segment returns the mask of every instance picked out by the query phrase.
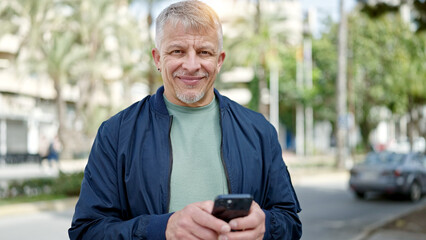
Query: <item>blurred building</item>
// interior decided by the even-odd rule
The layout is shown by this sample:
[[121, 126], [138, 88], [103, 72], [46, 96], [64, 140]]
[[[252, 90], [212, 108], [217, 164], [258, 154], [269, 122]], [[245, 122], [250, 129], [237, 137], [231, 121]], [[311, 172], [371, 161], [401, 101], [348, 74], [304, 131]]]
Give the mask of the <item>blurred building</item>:
[[13, 163], [23, 161], [38, 161], [40, 152], [48, 143], [49, 139], [52, 139], [56, 133], [57, 127], [54, 99], [55, 95], [52, 83], [47, 77], [20, 75], [18, 67], [14, 63], [20, 42], [19, 36], [7, 34], [0, 38], [0, 163]]
[[[0, 163], [12, 163], [24, 161], [39, 161], [40, 155], [44, 155], [50, 141], [57, 133], [59, 126], [55, 101], [56, 93], [52, 81], [47, 75], [33, 74], [28, 74], [27, 69], [19, 69], [26, 66], [16, 66], [16, 58], [21, 41], [19, 34], [15, 35], [8, 34], [0, 36]], [[299, 1], [264, 1], [262, 5], [263, 14], [273, 14], [281, 16], [283, 20], [270, 27], [275, 31], [288, 33], [288, 44], [299, 44], [303, 34], [303, 16]], [[254, 16], [256, 10], [254, 2], [242, 0], [231, 1], [225, 0], [207, 1], [218, 13], [223, 22], [224, 35], [233, 35], [232, 23], [238, 17]], [[75, 105], [79, 96], [79, 88], [66, 85], [63, 88], [63, 93], [66, 104], [67, 126], [73, 126], [75, 117]], [[98, 93], [101, 102], [106, 102], [105, 98], [112, 98], [109, 102], [119, 107], [123, 101], [123, 88], [118, 81], [112, 81], [111, 96], [101, 96], [102, 92]], [[251, 98], [250, 92], [244, 88], [224, 89], [222, 93], [246, 105]], [[252, 69], [238, 68], [226, 74], [223, 74], [224, 78], [231, 77], [233, 82], [240, 82], [249, 81], [252, 77]], [[131, 94], [137, 96], [131, 100], [136, 101], [148, 93], [146, 87], [142, 82], [132, 85]]]
[[[391, 111], [384, 107], [375, 109], [375, 113], [374, 117], [379, 120], [377, 127], [370, 133], [370, 141], [374, 149], [378, 151], [386, 150], [390, 151], [406, 153], [411, 151], [420, 152], [426, 152], [426, 141], [424, 136], [426, 135], [426, 106], [425, 106], [412, 109], [413, 114], [406, 114], [402, 116], [394, 116]], [[410, 135], [410, 130], [412, 135], [411, 143], [409, 137]]]
[[[58, 124], [57, 111], [55, 103], [56, 93], [52, 81], [48, 76], [24, 74], [14, 63], [18, 51], [20, 41], [19, 36], [7, 35], [0, 36], [0, 162], [13, 162], [35, 158], [47, 148], [50, 140], [57, 134]], [[296, 0], [278, 1], [262, 1], [261, 9], [263, 15], [274, 15], [281, 19], [270, 26], [272, 32], [286, 33], [287, 37], [285, 44], [292, 46], [303, 45], [305, 19], [300, 1]], [[226, 36], [231, 37], [237, 33], [233, 27], [232, 21], [240, 17], [254, 17], [256, 10], [255, 1], [239, 0], [218, 0], [212, 1], [204, 0], [216, 10], [223, 23], [223, 29]], [[108, 66], [104, 74], [118, 75], [112, 78], [118, 81], [111, 81], [110, 95], [106, 96], [101, 92], [98, 93], [100, 101], [104, 104], [113, 104], [117, 107], [123, 106], [123, 87], [120, 80], [122, 73], [112, 66]], [[332, 128], [329, 122], [321, 122], [313, 125], [314, 143], [318, 151], [325, 152], [330, 151]], [[250, 81], [254, 74], [251, 68], [237, 67], [228, 72], [222, 72], [220, 80], [227, 83], [232, 82], [239, 86], [244, 84], [237, 84]], [[75, 105], [80, 94], [78, 88], [65, 85], [63, 89], [64, 98], [67, 105], [67, 125], [73, 126], [75, 117]], [[250, 91], [242, 87], [234, 88], [228, 89], [221, 89], [222, 93], [245, 106], [251, 99]], [[141, 81], [132, 85], [131, 92], [133, 102], [145, 96], [148, 91], [146, 85]], [[288, 139], [282, 146], [294, 145], [294, 136], [284, 136], [286, 128], [282, 128], [280, 140]], [[111, 51], [117, 51], [118, 45], [112, 44]], [[309, 25], [316, 25], [315, 20], [310, 19]], [[270, 99], [269, 94], [266, 90], [264, 99]], [[119, 73], [110, 73], [114, 71]]]

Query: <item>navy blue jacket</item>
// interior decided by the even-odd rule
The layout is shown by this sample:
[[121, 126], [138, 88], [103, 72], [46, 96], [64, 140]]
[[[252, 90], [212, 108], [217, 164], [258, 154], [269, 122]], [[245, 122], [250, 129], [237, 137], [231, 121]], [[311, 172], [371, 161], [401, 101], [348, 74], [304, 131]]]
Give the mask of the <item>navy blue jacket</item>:
[[[165, 231], [169, 217], [170, 179], [172, 168], [172, 155], [170, 133], [173, 117], [169, 115], [163, 97], [164, 88], [160, 87], [155, 95], [149, 96], [127, 108], [103, 123], [100, 127], [93, 145], [86, 168], [79, 198], [69, 232], [70, 239], [165, 239]], [[301, 235], [301, 223], [297, 214], [301, 210], [288, 173], [274, 127], [260, 114], [245, 108], [214, 91], [220, 105], [220, 120], [222, 132], [221, 154], [230, 193], [250, 193], [266, 214], [266, 228], [265, 239], [299, 239]]]

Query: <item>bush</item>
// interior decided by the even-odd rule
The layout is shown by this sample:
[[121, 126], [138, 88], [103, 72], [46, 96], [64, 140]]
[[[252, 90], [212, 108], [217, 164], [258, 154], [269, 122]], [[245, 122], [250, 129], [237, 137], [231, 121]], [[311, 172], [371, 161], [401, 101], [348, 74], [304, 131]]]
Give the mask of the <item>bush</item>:
[[81, 184], [84, 174], [85, 173], [81, 172], [68, 174], [60, 172], [58, 178], [40, 178], [24, 180], [15, 181], [11, 181], [8, 185], [6, 191], [2, 195], [2, 197], [9, 198], [20, 197], [24, 196], [31, 197], [41, 195], [47, 195], [51, 194], [54, 195], [75, 196], [79, 196]]
[[55, 184], [53, 187], [53, 193], [62, 195], [71, 196], [79, 196], [80, 192], [81, 183], [84, 176], [84, 172], [81, 172], [69, 174], [65, 174], [62, 172], [60, 172], [59, 177], [55, 180]]

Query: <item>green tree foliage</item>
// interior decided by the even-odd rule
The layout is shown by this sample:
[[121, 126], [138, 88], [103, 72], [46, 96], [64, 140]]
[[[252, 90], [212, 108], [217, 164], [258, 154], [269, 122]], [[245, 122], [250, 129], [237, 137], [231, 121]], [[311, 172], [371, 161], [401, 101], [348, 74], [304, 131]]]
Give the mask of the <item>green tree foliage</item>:
[[333, 23], [330, 17], [329, 17], [324, 20], [324, 24], [329, 27], [322, 33], [322, 37], [313, 41], [312, 53], [313, 57], [313, 80], [316, 91], [312, 103], [315, 110], [315, 119], [328, 121], [334, 124], [336, 120], [336, 109], [335, 105], [336, 101], [336, 87], [335, 87], [337, 75], [337, 30], [338, 25]]
[[[15, 59], [15, 64], [25, 71], [19, 75], [32, 75], [40, 77], [48, 76], [53, 81], [56, 94], [55, 100], [57, 107], [59, 127], [59, 135], [64, 147], [65, 152], [70, 148], [75, 148], [72, 143], [83, 143], [77, 139], [85, 138], [80, 132], [91, 138], [95, 132], [101, 120], [124, 106], [115, 104], [110, 96], [116, 85], [113, 83], [121, 81], [124, 94], [124, 104], [128, 105], [130, 101], [130, 87], [137, 80], [141, 81], [148, 65], [149, 55], [145, 54], [152, 46], [143, 44], [148, 34], [140, 34], [150, 32], [129, 13], [127, 1], [117, 0], [80, 0], [76, 1], [62, 0], [43, 0], [37, 1], [17, 0], [1, 1], [0, 11], [1, 34], [10, 34], [18, 36], [21, 40]], [[64, 96], [64, 87], [77, 89], [79, 95], [76, 99]], [[68, 119], [66, 115], [71, 103], [75, 108], [75, 119]], [[115, 70], [115, 76], [111, 76], [111, 69]], [[77, 141], [64, 141], [71, 138]], [[99, 97], [105, 100], [99, 101]]]
[[335, 122], [335, 111], [334, 88], [336, 76], [337, 49], [336, 44], [337, 40], [335, 26], [332, 26], [331, 19], [327, 19], [331, 29], [320, 39], [314, 39], [312, 43], [313, 59], [313, 87], [309, 89], [297, 86], [296, 81], [297, 63], [296, 56], [302, 61], [303, 47], [289, 44], [287, 32], [281, 30], [277, 31], [276, 27], [285, 20], [285, 16], [263, 12], [260, 16], [258, 34], [254, 31], [256, 24], [256, 18], [250, 14], [236, 19], [232, 24], [235, 33], [230, 37], [225, 36], [225, 49], [228, 53], [224, 68], [225, 71], [235, 66], [251, 67], [255, 69], [255, 76], [247, 86], [253, 95], [248, 107], [257, 111], [259, 110], [261, 80], [268, 82], [271, 69], [279, 69], [279, 115], [281, 123], [285, 125], [287, 130], [295, 134], [295, 107], [299, 102], [306, 106], [311, 106], [315, 109], [314, 114], [316, 121], [325, 120]]
[[[36, 1], [18, 0], [0, 1], [0, 37], [4, 34], [18, 35], [21, 39], [15, 63], [24, 66], [28, 74], [47, 75], [54, 81], [57, 97], [58, 113], [65, 112], [70, 103], [69, 99], [65, 99], [61, 94], [64, 86], [72, 86], [79, 90], [79, 98], [75, 99], [76, 115], [75, 119], [65, 119], [62, 113], [58, 116], [63, 127], [66, 121], [71, 122], [70, 127], [75, 127], [74, 122], [82, 123], [84, 133], [91, 138], [100, 121], [124, 106], [115, 106], [111, 95], [118, 81], [123, 84], [124, 97], [130, 96], [130, 85], [145, 78], [150, 87], [155, 87], [159, 75], [153, 73], [150, 51], [154, 43], [148, 33], [152, 24], [152, 13], [147, 16], [146, 21], [139, 22], [128, 13], [128, 4], [145, 4], [151, 13], [154, 1], [150, 0], [80, 0], [76, 1], [62, 0], [42, 0]], [[425, 104], [426, 88], [425, 80], [426, 72], [426, 39], [424, 31], [416, 34], [411, 31], [408, 25], [401, 20], [398, 14], [377, 14], [377, 18], [370, 18], [355, 9], [349, 19], [348, 103], [350, 112], [354, 113], [356, 122], [360, 127], [365, 144], [367, 144], [370, 131], [376, 126], [378, 118], [372, 116], [372, 108], [385, 107], [389, 109], [397, 116], [415, 113], [416, 109]], [[324, 20], [328, 27], [319, 38], [312, 41], [313, 61], [313, 88], [308, 90], [299, 88], [296, 83], [297, 62], [296, 57], [300, 52], [300, 48], [289, 45], [287, 40], [288, 36], [280, 27], [285, 18], [282, 14], [264, 13], [258, 0], [256, 13], [238, 17], [230, 24], [233, 30], [233, 36], [225, 36], [224, 49], [228, 52], [223, 70], [229, 70], [236, 66], [253, 67], [255, 74], [254, 78], [249, 84], [237, 83], [251, 90], [253, 98], [249, 107], [255, 110], [261, 110], [260, 91], [267, 86], [270, 70], [279, 69], [280, 93], [280, 118], [290, 131], [295, 132], [295, 107], [298, 102], [313, 107], [315, 121], [326, 120], [335, 123], [335, 82], [337, 70], [337, 25], [329, 19]], [[105, 73], [111, 69], [117, 69], [117, 76], [112, 77]], [[103, 96], [106, 100], [102, 103], [97, 102], [94, 96]], [[129, 98], [124, 104], [128, 106]]]
[[[157, 74], [157, 70], [153, 59], [151, 56], [151, 51], [155, 46], [154, 40], [149, 33], [146, 40], [145, 45], [149, 47], [145, 49], [144, 55], [149, 58], [144, 59], [147, 63], [147, 68], [144, 73], [144, 76], [147, 80], [148, 88], [150, 93], [153, 94], [162, 82], [159, 74]], [[141, 4], [146, 7], [147, 14], [146, 19], [146, 23], [147, 29], [153, 29], [154, 21], [153, 12], [155, 4], [159, 4], [165, 0], [130, 0], [130, 2], [134, 4], [137, 3]]]
[[[382, 107], [389, 109], [393, 114], [394, 121], [403, 116], [414, 112], [426, 103], [425, 78], [426, 74], [425, 55], [426, 40], [424, 33], [415, 33], [410, 30], [409, 24], [402, 21], [398, 13], [387, 15], [382, 15], [374, 19], [362, 12], [354, 11], [349, 18], [349, 32], [348, 41], [349, 45], [348, 74], [348, 110], [354, 114], [356, 123], [360, 128], [364, 146], [368, 146], [370, 133], [382, 119], [377, 115], [376, 109]], [[337, 59], [336, 55], [337, 39], [337, 24], [326, 19], [325, 24], [329, 28], [322, 33], [321, 38], [313, 40], [313, 49], [314, 69], [313, 80], [316, 87], [313, 103], [316, 120], [324, 119], [334, 123], [335, 115], [334, 105]]]
[[379, 106], [386, 107], [399, 116], [410, 113], [412, 108], [426, 104], [425, 78], [426, 74], [425, 61], [425, 37], [423, 33], [415, 34], [411, 31], [407, 23], [403, 22], [398, 14], [388, 15], [383, 15], [373, 20], [361, 13], [355, 13], [350, 20], [350, 41], [353, 58], [352, 72], [354, 71], [352, 100], [355, 106], [355, 113], [365, 144], [368, 140], [368, 135], [380, 119], [372, 116], [372, 108]]
[[373, 18], [378, 18], [385, 14], [390, 13], [395, 13], [400, 9], [402, 5], [406, 5], [410, 7], [413, 11], [413, 20], [416, 25], [417, 32], [421, 32], [426, 30], [426, 1], [422, 0], [401, 0], [395, 3], [395, 1], [375, 0], [377, 1], [365, 0], [356, 0], [362, 5], [362, 11], [368, 15]]
[[276, 13], [265, 13], [260, 3], [263, 1], [257, 1], [256, 6], [256, 13], [253, 15], [249, 14], [237, 17], [231, 24], [232, 28], [235, 32], [229, 37], [225, 36], [225, 48], [228, 53], [225, 65], [225, 69], [231, 66], [238, 66], [253, 67], [255, 75], [254, 79], [250, 82], [248, 87], [252, 94], [252, 99], [248, 107], [267, 115], [267, 110], [261, 100], [261, 93], [262, 89], [267, 88], [270, 71], [274, 69], [278, 69], [283, 70], [283, 56], [288, 52], [287, 41], [287, 36], [285, 32], [276, 28], [281, 23], [285, 20], [285, 16], [280, 15]]

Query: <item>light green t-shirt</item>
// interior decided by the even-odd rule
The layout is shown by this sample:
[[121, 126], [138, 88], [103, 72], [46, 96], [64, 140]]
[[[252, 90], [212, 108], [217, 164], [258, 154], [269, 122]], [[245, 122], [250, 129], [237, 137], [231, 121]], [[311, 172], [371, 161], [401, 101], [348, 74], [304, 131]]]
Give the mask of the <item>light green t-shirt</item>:
[[219, 106], [215, 99], [209, 104], [205, 106], [194, 108], [181, 106], [173, 104], [164, 97], [169, 114], [173, 116], [171, 135], [173, 162], [171, 177], [171, 195], [169, 212], [174, 212], [180, 210], [190, 203], [208, 200], [213, 200], [217, 195], [228, 193], [227, 183], [220, 153], [221, 136], [221, 132], [219, 120]]

